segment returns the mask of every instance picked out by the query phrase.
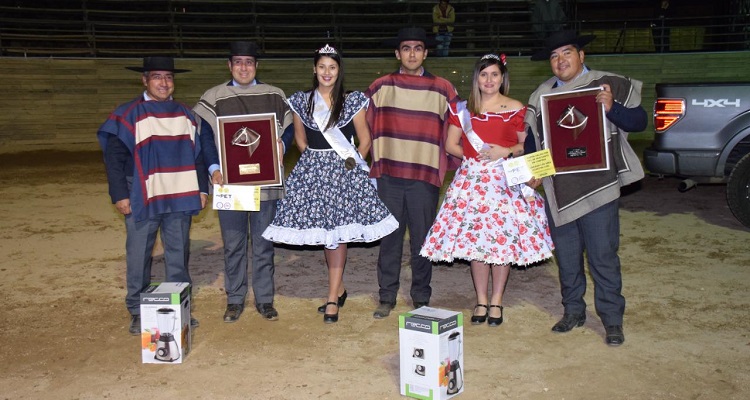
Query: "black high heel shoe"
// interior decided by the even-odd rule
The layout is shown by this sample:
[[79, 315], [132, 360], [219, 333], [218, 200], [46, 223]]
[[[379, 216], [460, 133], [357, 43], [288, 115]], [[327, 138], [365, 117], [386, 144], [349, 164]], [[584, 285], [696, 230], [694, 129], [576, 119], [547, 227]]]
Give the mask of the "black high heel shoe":
[[[338, 297], [337, 302], [337, 306], [340, 308], [344, 306], [346, 300], [348, 295], [346, 289], [342, 295]], [[325, 304], [317, 308], [318, 313], [324, 314], [328, 303]]]
[[[337, 310], [335, 314], [330, 314], [324, 313], [323, 321], [327, 324], [334, 323], [338, 322], [338, 317], [339, 313], [337, 307]], [[329, 305], [333, 305], [338, 307], [337, 303], [335, 302], [328, 302], [323, 306], [326, 307]]]
[[483, 304], [477, 304], [474, 309], [474, 313], [478, 307], [483, 307], [485, 310], [485, 314], [481, 316], [473, 315], [472, 314], [471, 320], [471, 324], [475, 325], [482, 324], [487, 320], [488, 312], [489, 311], [487, 305]]
[[[501, 312], [501, 316], [499, 318], [489, 317], [488, 317], [487, 321], [489, 326], [496, 327], [502, 324], [503, 322], [503, 306], [497, 305], [490, 305], [490, 308], [499, 308]], [[488, 316], [489, 314], [489, 309], [488, 311]]]

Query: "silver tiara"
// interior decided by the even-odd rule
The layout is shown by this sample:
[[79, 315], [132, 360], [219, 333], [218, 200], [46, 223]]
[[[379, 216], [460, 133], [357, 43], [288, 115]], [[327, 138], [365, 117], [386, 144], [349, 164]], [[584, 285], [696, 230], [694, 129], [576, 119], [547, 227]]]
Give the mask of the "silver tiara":
[[317, 53], [322, 54], [337, 54], [337, 53], [336, 49], [332, 47], [328, 44], [325, 45], [325, 46], [317, 50]]

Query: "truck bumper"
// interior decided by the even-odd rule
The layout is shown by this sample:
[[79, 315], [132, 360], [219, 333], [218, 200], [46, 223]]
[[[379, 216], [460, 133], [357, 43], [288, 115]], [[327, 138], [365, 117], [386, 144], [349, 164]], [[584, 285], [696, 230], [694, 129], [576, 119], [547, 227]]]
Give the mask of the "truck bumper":
[[673, 175], [677, 174], [677, 157], [674, 153], [668, 152], [658, 151], [651, 148], [645, 148], [643, 155], [644, 165], [649, 172], [657, 174], [669, 175]]
[[717, 183], [725, 181], [726, 178], [721, 171], [717, 171], [717, 164], [719, 157], [719, 153], [715, 151], [680, 151], [678, 152], [658, 150], [650, 147], [643, 150], [644, 167], [653, 174], [691, 178], [697, 181]]

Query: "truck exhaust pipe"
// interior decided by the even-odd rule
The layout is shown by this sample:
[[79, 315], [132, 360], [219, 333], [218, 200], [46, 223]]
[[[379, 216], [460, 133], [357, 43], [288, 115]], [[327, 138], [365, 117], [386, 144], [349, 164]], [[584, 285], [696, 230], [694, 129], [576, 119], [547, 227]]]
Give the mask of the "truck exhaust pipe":
[[678, 184], [677, 190], [682, 193], [686, 192], [696, 187], [697, 186], [697, 182], [691, 179], [686, 179], [684, 180]]

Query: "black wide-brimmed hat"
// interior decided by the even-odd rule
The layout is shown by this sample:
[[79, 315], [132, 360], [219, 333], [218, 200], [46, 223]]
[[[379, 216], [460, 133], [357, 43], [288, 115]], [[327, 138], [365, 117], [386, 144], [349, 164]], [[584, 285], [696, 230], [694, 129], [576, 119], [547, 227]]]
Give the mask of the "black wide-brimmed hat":
[[152, 56], [148, 57], [143, 57], [143, 67], [124, 67], [127, 69], [138, 72], [155, 71], [169, 71], [175, 73], [191, 72], [187, 69], [176, 69], [174, 66], [174, 60], [172, 57], [158, 56]]
[[548, 60], [552, 51], [566, 45], [575, 45], [579, 48], [581, 48], [595, 39], [595, 35], [578, 35], [576, 31], [570, 30], [564, 30], [553, 33], [545, 39], [544, 48], [531, 56], [531, 61], [537, 61]]
[[398, 48], [403, 41], [422, 41], [426, 47], [431, 47], [437, 45], [435, 39], [427, 36], [426, 32], [423, 28], [415, 27], [406, 27], [400, 29], [396, 38], [388, 39], [383, 42], [385, 46], [393, 48]]
[[257, 59], [260, 57], [260, 49], [255, 42], [247, 41], [236, 41], [230, 43], [230, 57], [235, 56], [251, 56]]

